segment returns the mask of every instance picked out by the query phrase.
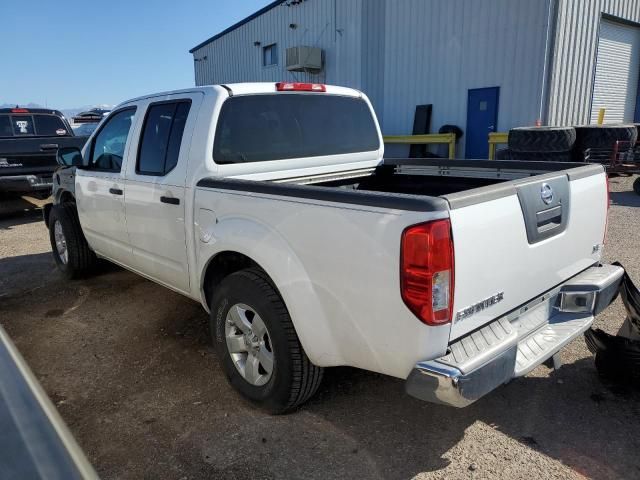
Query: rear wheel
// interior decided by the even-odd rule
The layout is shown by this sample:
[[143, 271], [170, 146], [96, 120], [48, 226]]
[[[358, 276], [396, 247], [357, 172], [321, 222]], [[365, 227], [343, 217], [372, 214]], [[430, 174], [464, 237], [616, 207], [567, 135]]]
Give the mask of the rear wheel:
[[250, 401], [271, 413], [282, 413], [294, 409], [305, 402], [314, 394], [321, 382], [323, 369], [312, 364], [306, 355], [298, 338], [285, 305], [266, 275], [261, 270], [252, 268], [233, 273], [221, 282], [212, 296], [210, 324], [215, 346], [224, 371], [231, 385]]
[[97, 260], [95, 254], [90, 249], [82, 232], [74, 203], [66, 203], [59, 205], [54, 205], [49, 216], [49, 232], [53, 255], [57, 266], [66, 278], [71, 279], [80, 277], [90, 272], [95, 265]]

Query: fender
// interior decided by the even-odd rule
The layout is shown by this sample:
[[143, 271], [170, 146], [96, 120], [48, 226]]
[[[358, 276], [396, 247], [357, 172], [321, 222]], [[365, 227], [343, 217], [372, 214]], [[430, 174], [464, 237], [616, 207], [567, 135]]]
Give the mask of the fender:
[[[300, 260], [284, 238], [275, 231], [253, 219], [233, 217], [219, 220], [213, 225], [204, 226], [200, 217], [198, 227], [200, 231], [200, 239], [196, 231], [196, 250], [199, 274], [201, 302], [207, 308], [203, 284], [207, 267], [216, 255], [222, 252], [229, 251], [240, 253], [252, 259], [268, 274], [278, 289], [286, 305], [301, 343], [309, 359], [317, 366], [334, 366], [346, 364], [343, 354], [340, 351], [340, 343], [333, 336], [330, 322], [316, 292], [314, 285]], [[203, 237], [208, 239], [207, 243], [203, 241]], [[205, 229], [209, 235], [203, 234]]]

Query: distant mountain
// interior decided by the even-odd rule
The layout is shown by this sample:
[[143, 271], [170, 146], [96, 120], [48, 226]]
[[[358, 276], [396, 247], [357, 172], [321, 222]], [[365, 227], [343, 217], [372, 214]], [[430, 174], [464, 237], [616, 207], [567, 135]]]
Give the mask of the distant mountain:
[[0, 104], [0, 108], [12, 108], [18, 105], [23, 108], [44, 108], [40, 105], [35, 103], [22, 104], [12, 103], [2, 103], [4, 104]]

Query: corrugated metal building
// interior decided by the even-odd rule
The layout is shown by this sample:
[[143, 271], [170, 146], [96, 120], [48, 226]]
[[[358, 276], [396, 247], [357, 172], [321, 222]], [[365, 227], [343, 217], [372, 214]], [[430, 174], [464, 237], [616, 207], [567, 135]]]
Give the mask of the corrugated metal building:
[[[431, 132], [446, 124], [458, 125], [465, 133], [458, 147], [470, 157], [486, 156], [486, 136], [489, 131], [504, 131], [514, 126], [531, 125], [540, 120], [545, 124], [562, 125], [590, 123], [602, 106], [607, 108], [606, 122], [640, 121], [640, 0], [282, 0], [274, 2], [255, 14], [192, 49], [197, 85], [251, 81], [305, 81], [345, 85], [363, 90], [371, 99], [386, 134], [408, 134], [412, 132], [416, 105], [432, 105]], [[301, 46], [316, 47], [322, 49], [322, 69], [293, 72], [287, 69], [287, 49]]]

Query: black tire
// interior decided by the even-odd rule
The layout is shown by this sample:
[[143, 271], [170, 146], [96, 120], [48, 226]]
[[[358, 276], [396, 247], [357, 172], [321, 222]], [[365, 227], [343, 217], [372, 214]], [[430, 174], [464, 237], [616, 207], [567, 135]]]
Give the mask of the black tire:
[[[94, 252], [90, 249], [82, 231], [79, 221], [75, 204], [71, 203], [64, 203], [52, 207], [49, 217], [49, 235], [54, 259], [59, 269], [67, 279], [73, 279], [82, 277], [90, 273], [98, 262]], [[59, 254], [56, 244], [55, 233], [55, 223], [59, 221], [66, 243], [67, 255], [68, 255], [66, 263]]]
[[640, 195], [640, 177], [639, 177], [635, 179], [633, 183], [633, 189], [636, 194]]
[[576, 139], [576, 133], [573, 127], [520, 127], [509, 130], [508, 143], [509, 149], [515, 152], [534, 152], [538, 153], [547, 152], [567, 152], [572, 149]]
[[[618, 141], [630, 142], [632, 147], [636, 143], [638, 136], [638, 130], [634, 124], [623, 124], [619, 125], [597, 125], [575, 126], [576, 136], [576, 147], [581, 153], [588, 149], [600, 149], [613, 150], [614, 144]], [[627, 149], [628, 145], [623, 148]]]
[[[224, 279], [214, 291], [211, 302], [210, 326], [214, 344], [222, 367], [229, 382], [244, 398], [272, 414], [280, 414], [293, 410], [307, 401], [317, 390], [322, 380], [323, 369], [312, 364], [303, 350], [284, 302], [264, 272], [256, 268], [250, 268], [233, 273]], [[252, 385], [243, 377], [234, 364], [228, 349], [225, 334], [225, 324], [229, 310], [237, 304], [243, 304], [251, 307], [262, 319], [268, 331], [274, 359], [271, 376], [267, 383], [261, 386]]]

